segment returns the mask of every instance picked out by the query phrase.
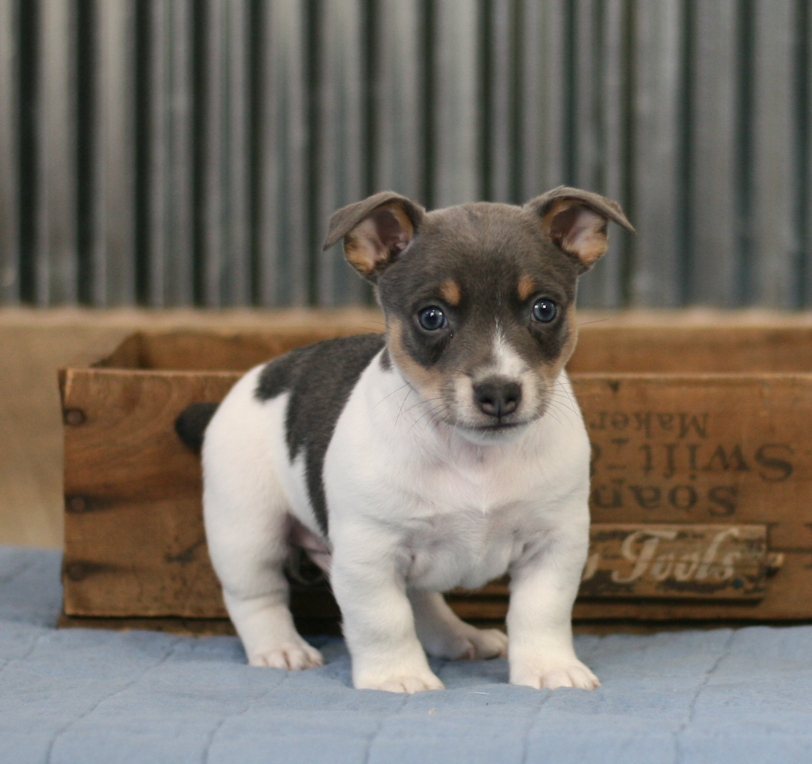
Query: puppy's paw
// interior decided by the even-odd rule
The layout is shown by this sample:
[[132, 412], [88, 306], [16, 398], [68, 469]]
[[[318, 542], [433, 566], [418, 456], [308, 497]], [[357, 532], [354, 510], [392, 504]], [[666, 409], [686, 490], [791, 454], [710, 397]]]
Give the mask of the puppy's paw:
[[431, 671], [415, 674], [393, 673], [376, 677], [370, 676], [361, 676], [353, 682], [356, 689], [368, 689], [399, 693], [412, 693], [434, 690], [444, 690], [444, 684]]
[[254, 652], [249, 655], [249, 665], [276, 668], [294, 671], [317, 667], [323, 665], [323, 658], [319, 651], [312, 647], [303, 640], [294, 641], [277, 645], [270, 649]]
[[559, 664], [550, 664], [539, 667], [511, 667], [510, 680], [512, 684], [529, 686], [538, 689], [555, 689], [563, 687], [577, 688], [587, 690], [592, 690], [600, 686], [600, 682], [590, 669], [578, 660]]
[[508, 641], [507, 635], [496, 629], [479, 629], [470, 626], [463, 632], [444, 635], [440, 638], [432, 640], [426, 645], [426, 649], [429, 654], [435, 657], [454, 660], [461, 659], [467, 660], [480, 659], [487, 659], [506, 656]]

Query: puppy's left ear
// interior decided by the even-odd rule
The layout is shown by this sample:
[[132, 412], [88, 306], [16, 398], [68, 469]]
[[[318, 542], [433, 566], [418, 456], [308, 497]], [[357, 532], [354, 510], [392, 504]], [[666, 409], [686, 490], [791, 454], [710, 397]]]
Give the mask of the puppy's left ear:
[[418, 204], [394, 192], [385, 191], [340, 209], [331, 216], [328, 233], [323, 249], [331, 248], [339, 239], [344, 238], [344, 251], [346, 259], [363, 277], [374, 283], [379, 273], [395, 260], [413, 239], [424, 218], [425, 210]]
[[564, 186], [560, 186], [528, 202], [524, 207], [540, 217], [543, 231], [563, 251], [576, 259], [581, 273], [586, 271], [604, 254], [608, 245], [607, 232], [608, 222], [613, 221], [631, 232], [636, 232], [617, 202], [594, 193]]

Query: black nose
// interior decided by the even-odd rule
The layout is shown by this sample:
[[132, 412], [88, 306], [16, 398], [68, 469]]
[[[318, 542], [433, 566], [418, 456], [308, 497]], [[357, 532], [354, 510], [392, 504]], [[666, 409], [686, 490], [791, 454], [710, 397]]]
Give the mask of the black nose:
[[503, 379], [495, 378], [484, 381], [474, 386], [474, 396], [478, 406], [485, 414], [499, 418], [506, 416], [516, 411], [521, 401], [521, 387], [518, 383]]

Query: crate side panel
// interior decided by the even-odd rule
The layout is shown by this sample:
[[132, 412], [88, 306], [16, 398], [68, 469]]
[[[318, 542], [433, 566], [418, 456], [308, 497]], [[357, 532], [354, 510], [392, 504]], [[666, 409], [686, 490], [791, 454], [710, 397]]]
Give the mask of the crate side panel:
[[201, 512], [201, 479], [199, 457], [181, 444], [174, 432], [174, 419], [192, 401], [220, 401], [239, 376], [235, 374], [149, 374], [110, 370], [67, 370], [64, 388], [64, 407], [74, 413], [65, 427], [65, 464], [66, 530], [64, 563], [65, 609], [68, 615], [224, 617], [220, 591], [207, 554]]
[[571, 373], [700, 373], [787, 373], [812, 372], [812, 329], [805, 327], [742, 326], [738, 327], [685, 326], [671, 327], [615, 326], [587, 325], [580, 329], [578, 345], [568, 366]]
[[784, 560], [781, 569], [766, 580], [766, 595], [761, 600], [733, 599], [727, 601], [713, 598], [703, 599], [632, 599], [623, 597], [594, 599], [581, 597], [576, 602], [572, 617], [579, 619], [606, 619], [677, 620], [713, 620], [767, 621], [806, 620], [812, 619], [812, 587], [810, 583], [810, 563], [812, 559], [812, 550], [784, 552]]
[[143, 342], [143, 356], [145, 368], [160, 370], [205, 371], [243, 371], [303, 345], [352, 334], [378, 332], [382, 327], [380, 323], [354, 324], [335, 323], [321, 327], [311, 326], [291, 327], [271, 332], [255, 332], [221, 333], [185, 331], [146, 334]]
[[[592, 446], [592, 478], [590, 504], [593, 523], [765, 524], [768, 528], [768, 550], [795, 554], [768, 584], [768, 593], [760, 604], [734, 610], [723, 604], [720, 609], [731, 617], [795, 618], [812, 617], [812, 574], [804, 567], [812, 558], [812, 447], [806, 434], [812, 427], [812, 376], [669, 376], [655, 377], [573, 377], [573, 385], [585, 419]], [[667, 606], [669, 615], [655, 616], [653, 603], [623, 605], [607, 602], [594, 606], [587, 616], [623, 617], [633, 611], [637, 617], [688, 617], [693, 606]]]

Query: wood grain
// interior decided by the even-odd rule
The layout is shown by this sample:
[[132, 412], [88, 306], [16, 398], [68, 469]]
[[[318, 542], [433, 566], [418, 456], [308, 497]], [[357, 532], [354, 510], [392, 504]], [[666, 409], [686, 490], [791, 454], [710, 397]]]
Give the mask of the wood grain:
[[[571, 378], [593, 446], [592, 479], [593, 554], [600, 552], [602, 562], [588, 578], [575, 614], [587, 618], [673, 618], [800, 619], [812, 617], [812, 578], [808, 570], [812, 548], [812, 445], [812, 372], [764, 373], [765, 368], [810, 365], [808, 327], [756, 329], [752, 327], [686, 328], [585, 329]], [[208, 560], [201, 520], [199, 461], [174, 437], [173, 420], [192, 401], [219, 401], [246, 367], [302, 343], [359, 330], [361, 323], [297, 326], [269, 333], [145, 333], [106, 359], [137, 360], [139, 368], [68, 368], [62, 374], [62, 400], [65, 413], [65, 497], [66, 501], [65, 612], [69, 616], [106, 617], [224, 618], [219, 587]], [[476, 619], [503, 618], [507, 603], [505, 583], [496, 583], [477, 593], [456, 594], [450, 598], [457, 611]], [[298, 616], [333, 618], [324, 592], [297, 600]], [[681, 581], [698, 552], [700, 565], [719, 534], [713, 564], [699, 580]], [[628, 580], [646, 549], [652, 553], [645, 570], [632, 581]], [[772, 553], [782, 553], [786, 562], [779, 571], [770, 570]], [[604, 373], [576, 373], [579, 368], [603, 365]], [[577, 415], [561, 404], [554, 413], [561, 418]], [[210, 371], [189, 371], [196, 365], [210, 367]], [[683, 373], [670, 373], [679, 360]]]

